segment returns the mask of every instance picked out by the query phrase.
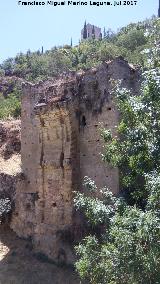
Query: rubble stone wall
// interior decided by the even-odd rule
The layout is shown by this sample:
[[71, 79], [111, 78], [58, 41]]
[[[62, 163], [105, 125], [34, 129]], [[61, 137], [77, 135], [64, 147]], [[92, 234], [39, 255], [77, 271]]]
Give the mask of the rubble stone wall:
[[15, 212], [14, 213], [11, 226], [17, 233], [20, 237], [30, 237], [34, 244], [36, 250], [44, 253], [49, 257], [59, 262], [73, 262], [74, 255], [70, 241], [75, 239], [74, 227], [77, 231], [73, 201], [73, 190], [83, 190], [83, 180], [84, 176], [88, 176], [95, 180], [98, 187], [106, 186], [112, 190], [115, 195], [119, 190], [119, 183], [118, 170], [105, 165], [101, 160], [101, 154], [103, 150], [103, 142], [100, 137], [99, 126], [99, 122], [109, 129], [111, 128], [116, 136], [116, 130], [115, 126], [118, 124], [119, 116], [114, 100], [114, 96], [112, 93], [112, 80], [121, 80], [122, 86], [131, 88], [136, 96], [139, 88], [139, 78], [138, 71], [121, 58], [118, 58], [113, 61], [100, 65], [97, 69], [91, 70], [50, 82], [41, 82], [37, 85], [27, 84], [24, 85], [24, 94], [22, 100], [22, 166], [24, 177], [19, 183], [17, 187]]

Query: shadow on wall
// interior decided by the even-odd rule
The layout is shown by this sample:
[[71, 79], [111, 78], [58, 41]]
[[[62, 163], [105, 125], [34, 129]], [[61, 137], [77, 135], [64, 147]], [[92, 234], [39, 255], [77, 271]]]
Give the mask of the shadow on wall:
[[12, 230], [5, 225], [0, 225], [0, 283], [11, 284], [45, 284], [79, 284], [80, 282], [75, 272], [70, 268], [62, 267], [62, 268], [48, 262], [45, 258], [37, 259], [37, 258], [32, 250], [31, 242], [18, 238]]

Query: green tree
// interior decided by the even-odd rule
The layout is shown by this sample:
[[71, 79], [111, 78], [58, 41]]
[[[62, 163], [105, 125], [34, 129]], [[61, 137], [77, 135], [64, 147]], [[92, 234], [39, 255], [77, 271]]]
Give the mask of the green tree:
[[87, 29], [86, 20], [84, 24], [83, 35], [83, 39], [87, 39]]
[[120, 46], [127, 48], [129, 50], [134, 51], [138, 46], [145, 45], [147, 42], [147, 40], [144, 34], [144, 30], [142, 30], [132, 29], [134, 30], [130, 30], [126, 33], [124, 33], [118, 37], [118, 39], [116, 43], [119, 47]]
[[106, 28], [104, 26], [103, 33], [103, 38], [107, 37], [106, 36]]
[[147, 197], [147, 191], [145, 185], [145, 174], [155, 170], [158, 171], [160, 167], [160, 127], [159, 123], [160, 119], [160, 85], [158, 79], [159, 70], [156, 75], [152, 72], [144, 72], [144, 79], [141, 94], [134, 98], [131, 93], [125, 89], [118, 89], [117, 94], [117, 105], [122, 117], [121, 121], [117, 129], [118, 137], [113, 137], [109, 130], [102, 131], [102, 135], [107, 143], [105, 146], [105, 152], [103, 155], [103, 160], [115, 166], [119, 166], [121, 178], [121, 183], [123, 190], [129, 197], [131, 204], [136, 202], [138, 204], [145, 205], [145, 200]]
[[18, 117], [20, 116], [21, 112], [21, 106], [20, 101], [16, 96], [12, 94], [8, 95], [6, 99], [1, 94], [0, 99], [0, 119], [5, 119], [9, 117], [19, 118]]
[[[160, 212], [159, 208], [160, 188], [160, 175], [157, 174], [146, 177], [146, 184], [150, 192], [148, 198], [146, 210], [143, 211], [135, 206], [130, 206], [125, 203], [123, 199], [115, 198], [106, 188], [100, 189], [101, 199], [88, 197], [85, 194], [77, 193], [75, 200], [76, 207], [84, 212], [89, 222], [92, 226], [92, 230], [99, 233], [91, 234], [82, 241], [76, 248], [79, 259], [76, 264], [77, 270], [82, 279], [86, 279], [92, 284], [159, 284], [160, 278], [160, 252], [159, 241], [160, 231], [159, 227], [160, 223]], [[85, 185], [89, 191], [93, 193], [98, 190], [91, 179], [85, 178]]]

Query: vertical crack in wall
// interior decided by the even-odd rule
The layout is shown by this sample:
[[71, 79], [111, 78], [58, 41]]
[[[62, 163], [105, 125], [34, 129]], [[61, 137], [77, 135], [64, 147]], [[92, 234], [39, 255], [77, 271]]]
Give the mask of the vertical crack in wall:
[[62, 169], [63, 180], [64, 178], [64, 120], [63, 115], [60, 109], [60, 121], [61, 131], [61, 135], [62, 147], [60, 159], [60, 165]]
[[43, 223], [44, 219], [44, 210], [45, 194], [45, 180], [44, 173], [45, 175], [44, 162], [44, 131], [43, 129], [45, 125], [44, 120], [40, 115], [41, 134], [41, 151], [40, 160], [40, 164], [42, 171], [42, 190], [43, 206], [42, 218], [41, 222]]
[[70, 154], [72, 169], [72, 188], [73, 190], [77, 190], [78, 184], [79, 183], [78, 178], [78, 174], [77, 168], [78, 170], [80, 165], [79, 162], [79, 144], [77, 138], [78, 140], [77, 134], [78, 136], [79, 131], [76, 131], [76, 125], [78, 130], [79, 125], [79, 121], [77, 126], [73, 116], [74, 111], [72, 110], [71, 110], [69, 115], [70, 133], [71, 133], [70, 140], [71, 138], [70, 147]]

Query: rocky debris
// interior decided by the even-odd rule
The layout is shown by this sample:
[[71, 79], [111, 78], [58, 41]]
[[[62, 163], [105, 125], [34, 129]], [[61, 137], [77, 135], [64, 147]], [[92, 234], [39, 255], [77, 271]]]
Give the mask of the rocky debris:
[[0, 154], [4, 159], [8, 159], [14, 154], [20, 154], [21, 146], [21, 132], [20, 134], [21, 127], [20, 120], [16, 120], [12, 121], [0, 122]]
[[3, 96], [6, 97], [10, 94], [14, 92], [15, 88], [15, 87], [19, 89], [20, 91], [23, 80], [22, 79], [15, 76], [0, 76], [0, 94], [1, 92]]
[[0, 220], [4, 222], [9, 220], [11, 209], [15, 208], [14, 207], [14, 200], [16, 189], [16, 185], [21, 175], [21, 159], [20, 155], [21, 145], [20, 136], [21, 124], [19, 120], [9, 120], [7, 121], [1, 121], [0, 124]]
[[0, 224], [2, 223], [6, 223], [10, 222], [12, 211], [14, 210], [15, 204], [15, 198], [17, 183], [22, 179], [22, 174], [20, 173], [10, 175], [5, 173], [0, 173]]
[[3, 198], [5, 199], [0, 199], [0, 224], [5, 222], [8, 218], [10, 215], [12, 206], [11, 204], [11, 200], [8, 198]]
[[16, 183], [19, 176], [20, 175], [9, 175], [4, 173], [0, 173], [0, 199], [7, 198], [11, 199], [12, 201], [14, 198], [15, 193], [16, 189]]

